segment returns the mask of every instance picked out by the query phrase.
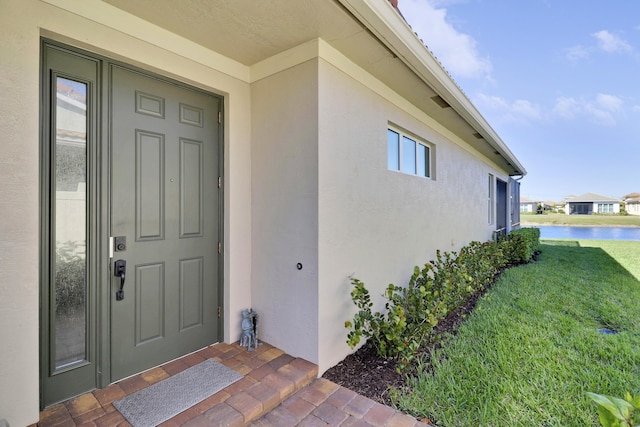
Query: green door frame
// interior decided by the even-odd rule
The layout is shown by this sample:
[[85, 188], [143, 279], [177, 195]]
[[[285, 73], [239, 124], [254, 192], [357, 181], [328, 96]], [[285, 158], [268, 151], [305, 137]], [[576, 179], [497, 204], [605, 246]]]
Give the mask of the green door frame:
[[[111, 383], [110, 337], [111, 287], [110, 228], [110, 165], [109, 102], [105, 86], [110, 84], [108, 70], [110, 64], [116, 64], [182, 87], [187, 87], [220, 99], [220, 110], [218, 140], [219, 175], [224, 177], [224, 97], [123, 63], [51, 40], [42, 38], [41, 42], [40, 159], [40, 354], [40, 408], [72, 397], [48, 399], [44, 396], [45, 384], [50, 373], [49, 346], [51, 338], [49, 328], [51, 327], [49, 310], [52, 296], [49, 290], [53, 276], [51, 262], [51, 227], [53, 216], [51, 209], [51, 125], [50, 103], [52, 73], [47, 67], [46, 52], [48, 48], [66, 52], [98, 63], [93, 116], [90, 120], [91, 140], [87, 142], [87, 281], [92, 292], [88, 296], [89, 311], [88, 354], [95, 369], [94, 388], [104, 388]], [[219, 217], [218, 232], [220, 243], [224, 248], [224, 186], [220, 186], [218, 197]], [[218, 300], [221, 310], [224, 304], [224, 255], [221, 250], [219, 254]], [[224, 317], [218, 319], [218, 342], [224, 337]]]
[[[41, 97], [40, 194], [41, 211], [40, 266], [40, 356], [41, 407], [63, 400], [70, 394], [77, 394], [91, 387], [96, 387], [98, 383], [97, 320], [100, 283], [107, 266], [102, 255], [98, 237], [103, 226], [100, 214], [101, 194], [98, 179], [99, 162], [98, 143], [100, 130], [98, 126], [101, 101], [97, 85], [100, 78], [100, 61], [73, 51], [72, 57], [68, 56], [71, 52], [64, 48], [47, 43], [43, 40], [41, 44]], [[90, 171], [86, 177], [86, 224], [85, 228], [86, 250], [86, 282], [85, 311], [86, 319], [85, 342], [85, 361], [55, 370], [51, 354], [53, 346], [54, 327], [52, 310], [55, 306], [54, 281], [55, 275], [51, 261], [55, 256], [52, 225], [56, 222], [52, 182], [54, 151], [56, 110], [56, 83], [58, 77], [79, 81], [85, 84], [87, 89], [86, 130], [86, 171]], [[76, 59], [77, 64], [66, 63], [64, 57]], [[81, 72], [75, 67], [82, 67]]]

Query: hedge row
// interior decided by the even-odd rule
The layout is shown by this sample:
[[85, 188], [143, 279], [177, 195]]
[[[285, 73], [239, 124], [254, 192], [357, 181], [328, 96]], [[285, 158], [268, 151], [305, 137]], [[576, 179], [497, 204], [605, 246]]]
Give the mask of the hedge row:
[[507, 257], [510, 264], [516, 264], [525, 263], [532, 259], [534, 255], [539, 249], [540, 229], [538, 228], [519, 228], [521, 229], [514, 230], [509, 234], [506, 242], [502, 243], [506, 245], [508, 253]]
[[363, 282], [352, 276], [351, 281], [354, 288], [351, 292], [351, 297], [358, 310], [352, 321], [345, 321], [345, 327], [349, 329], [347, 343], [353, 348], [364, 338], [370, 341], [381, 357], [397, 358], [399, 369], [405, 369], [413, 359], [421, 346], [432, 340], [435, 326], [450, 312], [458, 308], [472, 295], [486, 288], [504, 268], [530, 261], [538, 250], [540, 233], [538, 228], [525, 228], [512, 231], [507, 237], [485, 243], [473, 242], [461, 249], [459, 253], [437, 251], [435, 260], [429, 261], [421, 270], [417, 265], [407, 287], [403, 287], [392, 284], [388, 285], [384, 295], [387, 300], [384, 313], [378, 312], [373, 313], [370, 295]]

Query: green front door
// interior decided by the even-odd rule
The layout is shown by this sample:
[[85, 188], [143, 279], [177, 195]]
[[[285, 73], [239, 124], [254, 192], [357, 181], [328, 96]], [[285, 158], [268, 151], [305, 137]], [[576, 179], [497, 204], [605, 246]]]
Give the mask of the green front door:
[[[95, 55], [44, 41], [42, 45], [42, 70], [41, 219], [41, 407], [56, 403], [183, 355], [218, 341], [221, 333], [219, 316], [221, 275], [219, 247], [221, 238], [222, 191], [219, 187], [222, 150], [220, 117], [223, 99], [184, 85], [147, 74]], [[116, 276], [115, 261], [127, 262], [123, 276]]]
[[[179, 86], [113, 64], [110, 68], [111, 82], [111, 232], [114, 248], [111, 284], [111, 380], [115, 381], [203, 347], [218, 340], [218, 244], [219, 240], [218, 167], [218, 124], [219, 100], [204, 93]], [[124, 278], [119, 276], [115, 263], [119, 260], [126, 262]], [[122, 285], [121, 300], [117, 296]]]

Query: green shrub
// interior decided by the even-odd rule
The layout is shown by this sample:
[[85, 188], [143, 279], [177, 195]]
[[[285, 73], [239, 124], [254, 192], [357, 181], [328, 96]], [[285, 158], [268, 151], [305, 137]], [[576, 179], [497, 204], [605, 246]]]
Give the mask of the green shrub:
[[521, 229], [513, 230], [507, 237], [507, 241], [505, 244], [505, 250], [509, 264], [518, 264], [527, 262], [532, 259], [535, 254], [539, 249], [540, 228], [519, 228]]
[[371, 308], [373, 304], [370, 299], [369, 292], [361, 281], [355, 278], [350, 278], [354, 288], [351, 292], [351, 297], [359, 310], [354, 317], [353, 322], [345, 321], [345, 327], [349, 328], [347, 343], [353, 348], [360, 342], [363, 335], [375, 348], [378, 355], [384, 357], [399, 358], [399, 363], [407, 365], [419, 347], [420, 337], [416, 336], [411, 332], [420, 332], [420, 328], [415, 325], [415, 319], [412, 319], [411, 331], [407, 329], [407, 320], [404, 307], [400, 302], [401, 298], [399, 292], [404, 292], [406, 302], [411, 301], [412, 297], [407, 297], [406, 290], [391, 284], [387, 288], [385, 295], [388, 301], [385, 305], [386, 315], [379, 312], [372, 313]]
[[640, 395], [633, 397], [627, 392], [624, 400], [619, 398], [587, 392], [587, 394], [597, 405], [597, 409], [600, 421], [603, 427], [632, 427], [637, 426], [640, 420]]
[[346, 341], [352, 349], [364, 338], [372, 344], [380, 357], [397, 358], [399, 370], [407, 368], [417, 353], [421, 345], [428, 343], [434, 338], [434, 328], [447, 314], [463, 305], [469, 297], [490, 285], [494, 280], [497, 274], [507, 266], [529, 261], [538, 249], [539, 239], [539, 229], [528, 228], [514, 231], [505, 238], [483, 243], [473, 241], [458, 252], [436, 252], [436, 259], [426, 263], [422, 269], [416, 266], [407, 287], [389, 284], [383, 296], [387, 301], [385, 305], [385, 313], [372, 312], [371, 297], [363, 282], [352, 276], [351, 281], [352, 286], [351, 297], [358, 310], [352, 321], [345, 321], [345, 327], [349, 330]]

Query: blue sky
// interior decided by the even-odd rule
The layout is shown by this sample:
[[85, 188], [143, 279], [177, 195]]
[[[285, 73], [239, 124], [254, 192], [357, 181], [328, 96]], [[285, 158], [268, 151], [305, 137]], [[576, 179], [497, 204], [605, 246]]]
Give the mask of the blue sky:
[[579, 195], [590, 192], [616, 197], [640, 190], [640, 0], [399, 0], [399, 7], [408, 22], [529, 172], [522, 181], [521, 196], [535, 200], [560, 201], [569, 194]]

